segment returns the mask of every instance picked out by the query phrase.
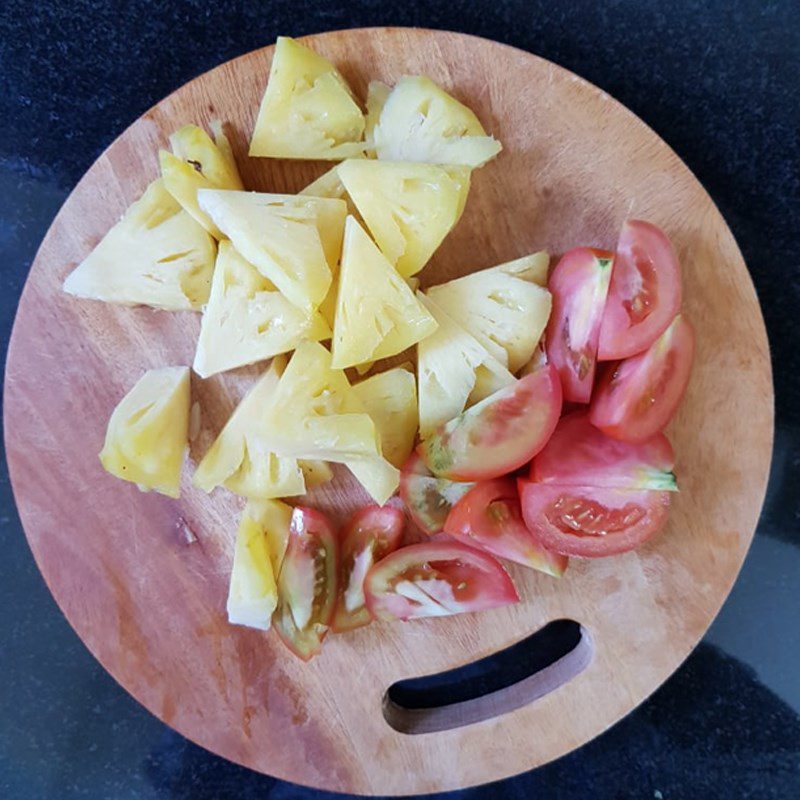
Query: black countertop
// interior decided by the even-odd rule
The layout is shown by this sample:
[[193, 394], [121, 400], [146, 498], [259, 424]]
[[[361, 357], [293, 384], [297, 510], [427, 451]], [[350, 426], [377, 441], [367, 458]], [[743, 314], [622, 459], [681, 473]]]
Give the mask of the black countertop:
[[[740, 244], [759, 293], [770, 338], [775, 375], [777, 426], [772, 476], [757, 535], [736, 587], [702, 644], [652, 698], [600, 738], [553, 764], [502, 783], [461, 793], [464, 797], [532, 798], [779, 798], [800, 798], [800, 632], [796, 586], [800, 583], [800, 11], [797, 0], [677, 0], [669, 4], [652, 0], [574, 0], [568, 3], [449, 0], [445, 2], [212, 2], [186, 0], [95, 2], [6, 0], [0, 7], [0, 328], [4, 354], [19, 294], [40, 239], [72, 187], [109, 142], [151, 105], [189, 79], [223, 61], [274, 41], [277, 34], [298, 35], [332, 29], [384, 24], [435, 27], [481, 35], [534, 52], [580, 74], [620, 100], [658, 132], [686, 162], [714, 198]], [[189, 743], [145, 711], [94, 661], [58, 611], [35, 566], [21, 530], [3, 460], [0, 481], [0, 795], [4, 800], [98, 798], [222, 800], [327, 796], [239, 768]]]

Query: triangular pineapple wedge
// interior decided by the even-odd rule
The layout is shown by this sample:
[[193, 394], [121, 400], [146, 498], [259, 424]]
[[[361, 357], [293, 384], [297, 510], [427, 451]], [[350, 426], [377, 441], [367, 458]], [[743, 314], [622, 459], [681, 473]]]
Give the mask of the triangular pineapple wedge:
[[278, 36], [266, 90], [260, 108], [250, 144], [249, 156], [284, 158], [337, 160], [359, 156], [363, 151], [364, 116], [351, 91], [341, 75], [329, 61], [291, 38]]
[[216, 225], [200, 208], [197, 201], [197, 191], [202, 188], [237, 190], [244, 189], [228, 140], [219, 121], [211, 124], [215, 137], [214, 142], [203, 129], [195, 125], [185, 125], [169, 137], [173, 153], [163, 150], [158, 153], [162, 177], [166, 188], [188, 213], [204, 227], [214, 238], [221, 239], [222, 235]]
[[121, 221], [114, 225], [89, 255], [69, 275], [63, 283], [64, 291], [74, 296], [127, 305], [144, 305], [166, 310], [188, 310], [201, 308], [209, 296], [215, 253], [214, 240], [179, 204], [166, 189], [161, 178], [151, 183], [140, 198], [129, 207]]
[[269, 445], [275, 451], [292, 457], [336, 462], [347, 465], [376, 502], [382, 505], [395, 491], [399, 482], [399, 471], [382, 456], [379, 436], [374, 423], [361, 404], [342, 370], [331, 368], [331, 354], [319, 343], [305, 342], [297, 348], [282, 377], [265, 415], [265, 424], [269, 431]]
[[368, 86], [368, 93], [366, 103], [367, 112], [365, 116], [365, 126], [364, 137], [368, 155], [372, 157], [376, 157], [374, 138], [374, 130], [379, 121], [381, 113], [391, 91], [389, 86], [379, 81], [371, 81]]
[[293, 350], [303, 339], [319, 340], [331, 337], [330, 328], [318, 312], [308, 314], [291, 303], [254, 267], [236, 251], [229, 241], [219, 243], [219, 248], [209, 301], [204, 311], [193, 368], [203, 378], [217, 373], [270, 358], [275, 355]]
[[324, 299], [332, 282], [333, 267], [340, 253], [346, 206], [342, 200], [302, 196], [201, 189], [198, 193], [200, 206], [231, 241], [236, 249], [282, 292], [294, 304], [311, 314]]
[[421, 76], [403, 76], [383, 103], [378, 124], [374, 128], [372, 138], [379, 159], [393, 161], [406, 161], [465, 165], [473, 168], [481, 166], [499, 153], [502, 148], [500, 142], [487, 135], [479, 120], [471, 110], [444, 91], [428, 78]]
[[292, 508], [281, 501], [250, 501], [243, 511], [236, 537], [232, 570], [226, 607], [229, 622], [263, 630], [269, 629], [273, 612], [277, 605], [277, 591], [276, 580], [287, 544]]
[[435, 321], [415, 297], [409, 287], [353, 217], [348, 217], [346, 222], [332, 345], [334, 367], [341, 369], [399, 353], [432, 333], [436, 327]]
[[400, 366], [372, 376], [353, 385], [353, 391], [375, 424], [380, 437], [382, 454], [390, 463], [399, 468], [404, 464], [412, 451], [418, 427], [418, 412], [415, 375], [409, 370]]
[[469, 405], [478, 401], [515, 381], [515, 377], [472, 336], [464, 330], [430, 298], [418, 293], [418, 297], [426, 306], [438, 323], [437, 332], [418, 344], [418, 382], [420, 435], [424, 438], [438, 426], [456, 417]]
[[180, 474], [188, 439], [190, 404], [190, 373], [188, 367], [167, 367], [146, 372], [120, 402], [113, 412], [109, 421], [104, 446], [100, 454], [100, 459], [105, 470], [116, 477], [135, 483], [143, 490], [151, 489], [171, 497], [180, 497]]
[[426, 294], [455, 321], [471, 334], [499, 361], [506, 365], [511, 372], [516, 372], [529, 361], [545, 329], [551, 310], [551, 294], [531, 279], [539, 279], [542, 272], [546, 275], [548, 257], [545, 252], [470, 274], [441, 285], [429, 288]]
[[360, 219], [359, 213], [355, 205], [346, 190], [339, 176], [338, 171], [339, 165], [335, 165], [314, 181], [301, 190], [299, 194], [305, 196], [339, 199], [344, 200], [347, 205], [347, 213]]
[[265, 409], [271, 402], [286, 361], [285, 357], [279, 355], [239, 404], [198, 466], [193, 477], [194, 485], [208, 493], [221, 484], [234, 493], [253, 499], [265, 499], [300, 495], [305, 492], [305, 483], [302, 471], [296, 459], [277, 456], [269, 447], [266, 441]]
[[348, 160], [338, 167], [338, 176], [384, 255], [404, 277], [412, 276], [421, 270], [459, 219], [463, 211], [469, 189], [470, 173], [466, 167], [445, 167], [427, 164], [365, 160]]

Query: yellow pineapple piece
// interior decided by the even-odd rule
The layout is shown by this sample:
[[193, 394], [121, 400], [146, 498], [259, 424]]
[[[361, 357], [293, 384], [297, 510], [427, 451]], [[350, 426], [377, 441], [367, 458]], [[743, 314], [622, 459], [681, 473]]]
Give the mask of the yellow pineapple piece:
[[235, 542], [233, 563], [227, 602], [227, 611], [229, 622], [263, 630], [269, 629], [273, 612], [277, 605], [277, 591], [276, 580], [287, 544], [292, 508], [278, 500], [250, 501], [243, 511]]
[[347, 205], [347, 213], [357, 217], [360, 221], [360, 216], [358, 210], [346, 190], [339, 176], [338, 171], [339, 165], [335, 165], [321, 176], [299, 192], [299, 195], [315, 197], [339, 199], [343, 200]]
[[195, 471], [192, 482], [206, 493], [221, 485], [239, 495], [253, 499], [265, 499], [300, 495], [305, 492], [305, 484], [301, 468], [296, 459], [278, 456], [269, 448], [265, 410], [271, 402], [286, 361], [285, 357], [279, 355], [239, 404]]
[[345, 80], [329, 61], [291, 38], [278, 36], [266, 90], [258, 114], [249, 150], [249, 155], [282, 158], [338, 160], [362, 155], [364, 147], [362, 140], [365, 125], [364, 116]]
[[346, 222], [332, 345], [334, 368], [343, 368], [394, 355], [409, 347], [432, 333], [436, 327], [435, 321], [415, 297], [412, 291], [353, 217], [348, 217]]
[[379, 121], [381, 113], [391, 91], [390, 87], [379, 81], [371, 81], [368, 86], [368, 94], [366, 102], [365, 130], [364, 135], [368, 155], [375, 158], [374, 130]]
[[481, 166], [498, 154], [502, 148], [500, 142], [487, 135], [476, 115], [468, 108], [439, 87], [426, 76], [403, 76], [386, 99], [381, 110], [378, 124], [374, 128], [371, 136], [379, 159], [394, 161], [406, 161], [464, 165], [473, 168]]
[[412, 276], [421, 270], [459, 219], [463, 211], [469, 189], [470, 175], [468, 168], [397, 162], [363, 160], [348, 160], [338, 167], [338, 176], [376, 242], [386, 257], [404, 277]]
[[464, 330], [430, 298], [418, 293], [419, 297], [439, 324], [436, 332], [418, 344], [418, 379], [420, 436], [426, 437], [438, 426], [447, 422], [459, 415], [465, 408], [515, 381], [515, 377], [472, 336]]
[[347, 206], [342, 200], [302, 196], [202, 189], [197, 193], [201, 208], [208, 213], [223, 233], [228, 236], [238, 252], [251, 263], [293, 303], [309, 313], [316, 309], [324, 299], [331, 285], [334, 264], [339, 255]]
[[160, 167], [165, 187], [189, 214], [196, 220], [213, 236], [218, 239], [222, 238], [220, 231], [208, 216], [200, 208], [197, 201], [197, 191], [202, 188], [240, 190], [243, 186], [229, 143], [220, 123], [212, 124], [216, 142], [203, 130], [195, 125], [185, 125], [169, 137], [173, 153], [163, 150], [159, 152]]
[[311, 489], [329, 482], [333, 477], [333, 472], [329, 464], [324, 461], [318, 460], [303, 460], [298, 462], [303, 473], [307, 490]]
[[398, 367], [377, 374], [352, 386], [354, 392], [375, 424], [380, 437], [382, 454], [393, 465], [400, 469], [411, 453], [418, 428], [418, 417], [416, 383], [413, 371]]
[[171, 497], [180, 497], [180, 474], [188, 439], [190, 404], [190, 372], [188, 367], [168, 367], [147, 371], [118, 404], [109, 421], [104, 446], [100, 454], [100, 460], [105, 470], [118, 478], [135, 483], [144, 491], [151, 489]]
[[427, 295], [456, 322], [478, 340], [492, 355], [512, 372], [516, 372], [529, 361], [547, 325], [551, 308], [551, 294], [537, 283], [543, 272], [546, 277], [548, 258], [547, 253], [539, 253], [505, 264], [473, 273], [428, 290]]
[[161, 178], [151, 183], [140, 198], [130, 206], [120, 222], [113, 226], [89, 255], [69, 274], [63, 285], [64, 291], [78, 297], [126, 305], [144, 305], [166, 310], [188, 310], [201, 308], [209, 296], [215, 253], [214, 240], [179, 204], [166, 189]]
[[354, 474], [377, 503], [382, 504], [395, 492], [399, 482], [399, 471], [382, 456], [379, 436], [374, 423], [364, 409], [342, 370], [331, 368], [331, 354], [319, 343], [304, 342], [296, 350], [265, 413], [265, 425], [269, 432], [269, 445], [276, 453], [302, 459], [315, 459], [345, 464]]
[[270, 358], [275, 355], [292, 350], [304, 339], [318, 340], [329, 338], [332, 332], [319, 312], [307, 313], [291, 303], [251, 264], [238, 253], [229, 241], [220, 242], [210, 298], [203, 314], [200, 333], [193, 368], [203, 378], [217, 373]]

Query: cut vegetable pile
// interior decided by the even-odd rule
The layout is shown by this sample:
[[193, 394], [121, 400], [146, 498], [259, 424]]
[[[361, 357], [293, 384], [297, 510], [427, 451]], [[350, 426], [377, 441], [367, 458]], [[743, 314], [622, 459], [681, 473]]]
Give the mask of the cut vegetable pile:
[[[465, 210], [473, 172], [502, 151], [473, 112], [425, 76], [404, 76], [393, 86], [371, 82], [365, 111], [334, 64], [290, 38], [279, 38], [249, 149], [250, 156], [340, 161], [297, 195], [246, 192], [222, 125], [180, 127], [159, 155], [161, 174], [63, 284], [74, 297], [174, 311], [203, 311], [193, 368], [200, 379], [270, 360], [193, 471], [192, 486], [208, 494], [219, 487], [247, 499], [236, 531], [227, 610], [230, 623], [276, 632], [293, 653], [306, 660], [319, 653], [329, 630], [339, 634], [379, 620], [404, 620], [486, 610], [519, 601], [504, 560], [560, 578], [570, 557], [592, 558], [628, 552], [663, 528], [676, 484], [673, 451], [663, 431], [676, 412], [689, 380], [694, 348], [693, 328], [682, 313], [679, 263], [667, 236], [652, 223], [626, 220], [613, 252], [580, 246], [564, 254], [548, 275], [549, 257], [543, 251], [420, 290], [426, 266]], [[188, 366], [151, 369], [125, 395], [110, 418], [100, 460], [109, 474], [177, 499], [193, 414]], [[340, 531], [303, 497], [313, 487], [335, 480], [331, 463], [348, 469], [374, 502], [356, 510]], [[409, 352], [409, 362], [374, 372], [376, 361]]]

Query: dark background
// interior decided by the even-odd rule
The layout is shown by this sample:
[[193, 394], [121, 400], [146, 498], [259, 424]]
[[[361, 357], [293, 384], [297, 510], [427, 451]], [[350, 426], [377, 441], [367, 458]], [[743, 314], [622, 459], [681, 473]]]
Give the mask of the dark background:
[[[361, 2], [76, 2], [0, 2], [0, 335], [4, 356], [18, 297], [40, 239], [73, 185], [112, 139], [151, 105], [189, 79], [226, 60], [274, 41], [277, 34], [299, 35], [332, 29], [384, 24], [435, 27], [481, 35], [534, 52], [587, 78], [631, 108], [675, 149], [713, 196], [738, 240], [758, 290], [769, 333], [775, 376], [777, 422], [775, 455], [768, 497], [753, 547], [734, 591], [706, 638], [679, 671], [651, 699], [599, 739], [555, 763], [511, 780], [461, 793], [470, 798], [765, 798], [800, 798], [800, 627], [797, 620], [800, 561], [800, 16], [800, 2], [639, 0], [550, 2], [459, 1]], [[207, 753], [172, 732], [126, 695], [90, 656], [59, 613], [34, 564], [20, 528], [3, 459], [0, 469], [0, 796], [4, 800], [97, 798], [209, 800], [327, 796], [247, 771]]]

